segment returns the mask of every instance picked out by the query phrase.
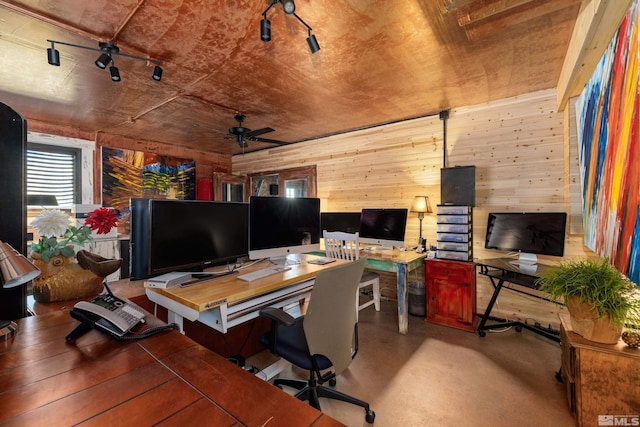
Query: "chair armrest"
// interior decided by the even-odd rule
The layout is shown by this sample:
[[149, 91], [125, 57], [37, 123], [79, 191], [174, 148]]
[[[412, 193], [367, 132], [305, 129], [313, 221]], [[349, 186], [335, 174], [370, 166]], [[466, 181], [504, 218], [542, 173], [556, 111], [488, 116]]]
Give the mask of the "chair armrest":
[[270, 319], [277, 322], [281, 323], [287, 326], [291, 326], [294, 322], [295, 318], [281, 309], [273, 307], [267, 307], [260, 310], [259, 315]]

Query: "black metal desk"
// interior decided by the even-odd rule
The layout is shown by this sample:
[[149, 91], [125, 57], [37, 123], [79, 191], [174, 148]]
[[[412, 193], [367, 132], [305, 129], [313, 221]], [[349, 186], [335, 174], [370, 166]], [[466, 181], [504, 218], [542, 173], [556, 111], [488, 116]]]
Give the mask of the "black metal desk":
[[[506, 259], [494, 258], [496, 259], [486, 259], [475, 261], [479, 268], [479, 274], [483, 275], [489, 278], [494, 288], [494, 291], [483, 315], [477, 328], [479, 335], [482, 337], [486, 336], [486, 330], [501, 328], [513, 326], [519, 333], [523, 328], [560, 343], [559, 331], [537, 325], [518, 321], [509, 321], [491, 316], [491, 312], [501, 290], [506, 282], [516, 284], [531, 289], [537, 289], [536, 280], [551, 267], [540, 264], [531, 266], [519, 265], [510, 262]], [[532, 295], [524, 291], [513, 288], [507, 288], [514, 291]], [[496, 323], [486, 325], [489, 320]]]

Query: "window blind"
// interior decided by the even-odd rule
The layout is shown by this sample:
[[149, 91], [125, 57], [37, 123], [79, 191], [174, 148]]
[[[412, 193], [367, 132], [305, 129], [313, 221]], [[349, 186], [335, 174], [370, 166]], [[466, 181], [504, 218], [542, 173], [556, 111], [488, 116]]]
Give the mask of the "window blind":
[[29, 147], [27, 151], [27, 194], [38, 194], [55, 195], [58, 203], [58, 208], [70, 209], [77, 199], [77, 188], [79, 188], [78, 167], [77, 168], [79, 154], [77, 150], [54, 146], [48, 147], [37, 146], [37, 148]]

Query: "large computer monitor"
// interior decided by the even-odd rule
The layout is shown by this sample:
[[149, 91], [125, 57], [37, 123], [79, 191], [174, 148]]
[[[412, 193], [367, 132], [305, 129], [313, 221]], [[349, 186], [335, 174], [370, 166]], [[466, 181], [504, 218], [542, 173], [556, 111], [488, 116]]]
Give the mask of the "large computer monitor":
[[249, 258], [253, 259], [285, 257], [290, 254], [316, 251], [320, 249], [320, 238], [321, 234], [320, 219], [320, 200], [315, 198], [261, 197], [251, 196], [249, 204]]
[[395, 246], [400, 247], [404, 246], [404, 238], [408, 213], [408, 209], [404, 208], [390, 209], [378, 209], [364, 208], [361, 213], [360, 230], [359, 229], [361, 243], [377, 245], [384, 247], [391, 247]]
[[510, 212], [508, 213], [489, 213], [488, 218], [485, 242], [485, 248], [518, 253], [520, 263], [536, 263], [536, 254], [562, 257], [564, 253], [565, 235], [567, 214], [563, 212], [524, 212], [518, 213]]
[[349, 233], [359, 232], [361, 212], [321, 212], [321, 229], [330, 232], [339, 231]]
[[181, 201], [173, 200], [132, 198], [130, 204], [131, 210], [130, 259], [132, 280], [142, 279], [173, 271], [200, 271], [208, 267], [237, 261], [248, 254], [248, 203], [200, 201]]

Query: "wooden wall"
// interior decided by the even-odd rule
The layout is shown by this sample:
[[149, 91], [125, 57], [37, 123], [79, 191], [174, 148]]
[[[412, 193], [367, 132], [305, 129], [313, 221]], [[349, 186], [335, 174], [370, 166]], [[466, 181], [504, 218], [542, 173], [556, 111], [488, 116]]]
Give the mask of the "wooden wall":
[[[565, 258], [580, 256], [589, 252], [582, 244], [581, 226], [572, 223], [579, 222], [579, 193], [577, 200], [577, 149], [570, 144], [572, 127], [564, 121], [572, 115], [556, 111], [556, 90], [546, 90], [483, 104], [451, 110], [447, 125], [447, 166], [476, 165], [476, 205], [473, 212], [474, 254], [476, 258], [501, 256], [500, 252], [485, 250], [483, 246], [488, 212], [495, 211], [564, 211], [570, 213], [570, 233], [566, 241]], [[323, 211], [358, 211], [364, 207], [410, 207], [414, 195], [428, 195], [434, 208], [440, 201], [440, 170], [444, 162], [444, 122], [436, 115], [422, 118], [233, 157], [233, 174], [243, 174], [313, 164], [317, 166], [317, 185]], [[511, 319], [515, 318], [559, 326], [556, 305], [517, 293], [506, 291], [501, 294], [493, 313]], [[483, 276], [478, 276], [478, 311], [483, 312], [494, 288]], [[410, 213], [405, 238], [407, 245], [415, 245], [419, 234], [417, 214]], [[436, 218], [435, 214], [426, 216], [423, 222], [423, 235], [431, 245], [436, 241]], [[394, 277], [384, 277], [384, 295], [391, 297], [395, 295]], [[549, 257], [541, 262], [556, 262], [558, 258]]]

